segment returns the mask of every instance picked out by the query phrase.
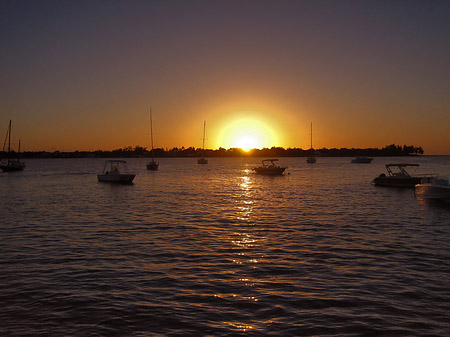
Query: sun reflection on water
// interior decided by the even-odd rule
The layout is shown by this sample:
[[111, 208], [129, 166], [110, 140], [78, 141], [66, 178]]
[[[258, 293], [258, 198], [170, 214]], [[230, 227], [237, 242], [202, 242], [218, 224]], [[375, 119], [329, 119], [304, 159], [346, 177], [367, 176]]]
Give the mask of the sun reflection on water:
[[[240, 187], [243, 189], [249, 189], [251, 182], [250, 177], [248, 175], [240, 177], [241, 181]], [[249, 173], [249, 170], [247, 169], [243, 171], [247, 174]]]
[[[252, 272], [256, 267], [259, 262], [260, 255], [258, 255], [259, 245], [259, 238], [257, 234], [258, 226], [257, 215], [255, 211], [255, 191], [254, 180], [249, 170], [244, 170], [242, 175], [238, 178], [236, 187], [234, 191], [234, 202], [232, 215], [234, 227], [230, 234], [228, 243], [232, 246], [233, 257], [232, 260], [237, 269], [233, 268], [235, 277], [236, 289], [241, 289], [237, 292], [216, 294], [215, 297], [233, 301], [234, 305], [242, 305], [241, 302], [253, 303], [255, 306], [259, 301], [256, 286], [261, 281], [251, 276]], [[234, 321], [222, 322], [240, 332], [245, 332], [254, 330], [258, 330], [257, 323], [253, 321]]]
[[245, 332], [254, 328], [253, 326], [245, 324], [246, 323], [228, 323], [228, 325], [242, 332]]
[[[235, 178], [233, 185], [233, 202], [227, 214], [231, 227], [227, 227], [228, 237], [225, 243], [230, 248], [230, 253], [229, 260], [233, 266], [229, 266], [232, 279], [228, 281], [231, 285], [230, 291], [216, 292], [213, 297], [223, 300], [228, 305], [232, 307], [246, 305], [256, 306], [260, 304], [259, 294], [257, 285], [263, 281], [252, 276], [263, 255], [259, 253], [260, 245], [258, 241], [262, 239], [258, 236], [258, 221], [255, 209], [257, 201], [255, 197], [255, 181], [249, 169], [247, 169], [242, 171], [240, 176]], [[256, 331], [260, 329], [257, 322], [250, 319], [242, 318], [238, 321], [231, 319], [221, 323], [228, 326], [240, 332]]]
[[256, 240], [250, 237], [250, 235], [246, 233], [233, 233], [236, 235], [242, 237], [237, 240], [233, 240], [231, 241], [233, 245], [244, 248], [250, 248], [254, 246], [253, 244], [257, 241]]
[[[235, 201], [236, 205], [235, 206], [237, 211], [236, 218], [239, 221], [243, 221], [247, 222], [251, 221], [251, 217], [253, 212], [253, 207], [254, 201], [252, 198], [253, 191], [252, 190], [252, 183], [251, 178], [247, 175], [243, 175], [240, 179], [239, 187]], [[244, 172], [248, 173], [247, 170]]]

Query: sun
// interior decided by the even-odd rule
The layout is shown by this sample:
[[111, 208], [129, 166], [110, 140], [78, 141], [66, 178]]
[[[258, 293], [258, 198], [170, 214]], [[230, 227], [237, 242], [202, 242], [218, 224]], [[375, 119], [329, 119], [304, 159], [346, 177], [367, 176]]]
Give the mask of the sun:
[[250, 136], [243, 136], [240, 138], [236, 139], [236, 142], [237, 146], [235, 147], [238, 147], [247, 152], [252, 149], [257, 148], [258, 148], [258, 140]]
[[238, 118], [226, 123], [219, 138], [219, 143], [221, 147], [228, 148], [239, 148], [245, 151], [248, 151], [252, 149], [261, 149], [265, 147], [269, 148], [273, 146], [277, 143], [277, 138], [275, 133], [272, 128], [269, 127], [270, 124], [259, 118], [253, 117], [248, 117], [246, 118]]

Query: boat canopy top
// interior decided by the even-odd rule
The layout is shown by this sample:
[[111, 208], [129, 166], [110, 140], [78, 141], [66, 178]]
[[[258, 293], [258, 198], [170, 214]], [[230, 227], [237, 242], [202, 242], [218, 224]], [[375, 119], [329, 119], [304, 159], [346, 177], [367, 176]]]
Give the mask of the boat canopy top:
[[105, 160], [103, 172], [106, 173], [112, 173], [110, 172], [119, 173], [124, 173], [128, 174], [128, 169], [127, 162], [123, 160]]
[[266, 160], [262, 160], [262, 164], [265, 166], [276, 166], [278, 161], [280, 160], [277, 159], [264, 159]]
[[[419, 165], [419, 164], [398, 163], [394, 164], [386, 164], [386, 169], [389, 175], [389, 176], [406, 177], [411, 177], [411, 174], [405, 169], [408, 167], [414, 167], [413, 172], [413, 174]], [[396, 168], [393, 171], [392, 168]]]

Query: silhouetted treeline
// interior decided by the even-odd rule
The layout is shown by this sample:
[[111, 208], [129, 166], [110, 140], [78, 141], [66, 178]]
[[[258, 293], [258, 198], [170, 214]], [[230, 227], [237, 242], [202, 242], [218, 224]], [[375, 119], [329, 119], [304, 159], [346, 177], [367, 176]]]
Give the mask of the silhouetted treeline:
[[[151, 153], [146, 147], [137, 146], [133, 147], [127, 147], [110, 151], [96, 150], [98, 151], [86, 151], [64, 152], [57, 151], [51, 152], [42, 151], [34, 152], [24, 152], [19, 155], [24, 158], [87, 158], [91, 157], [100, 158], [119, 158], [142, 157], [150, 157]], [[403, 146], [392, 144], [379, 149], [377, 148], [368, 148], [364, 149], [354, 148], [333, 148], [329, 149], [325, 148], [315, 150], [315, 156], [332, 157], [344, 157], [367, 156], [371, 157], [384, 156], [401, 156], [422, 155], [424, 152], [422, 147], [403, 145]], [[237, 148], [226, 149], [222, 148], [215, 150], [206, 150], [206, 156], [211, 157], [306, 157], [310, 155], [310, 149], [305, 150], [300, 148], [291, 148], [285, 149], [281, 147], [271, 147], [273, 148], [254, 149], [247, 152]], [[155, 148], [154, 153], [154, 157], [196, 157], [201, 155], [202, 149], [191, 147], [175, 147], [171, 149]], [[4, 151], [0, 153], [0, 158], [8, 158], [8, 153]], [[18, 154], [13, 151], [9, 154], [9, 158], [16, 158]]]

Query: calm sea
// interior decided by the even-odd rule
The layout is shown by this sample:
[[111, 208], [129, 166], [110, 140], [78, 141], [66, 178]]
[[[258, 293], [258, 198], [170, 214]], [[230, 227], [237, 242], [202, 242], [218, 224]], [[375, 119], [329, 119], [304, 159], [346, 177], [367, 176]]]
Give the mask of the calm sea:
[[103, 159], [62, 159], [26, 160], [27, 169], [20, 173], [0, 173], [0, 335], [7, 336], [269, 336], [450, 336], [450, 205], [416, 200], [413, 189], [405, 190], [372, 186], [372, 179], [385, 171], [384, 165], [389, 162], [421, 163], [418, 172], [450, 176], [450, 157], [422, 157], [417, 158], [377, 158], [370, 164], [350, 164], [351, 158], [319, 158], [315, 165], [306, 164], [305, 158], [281, 158], [280, 163], [289, 166], [288, 175], [277, 177], [257, 176], [250, 170], [261, 161], [256, 158], [210, 158], [208, 165], [198, 165], [195, 158], [160, 159], [160, 171], [154, 172], [145, 170], [146, 159], [128, 159], [130, 170], [137, 174], [133, 185], [114, 185], [97, 182], [96, 175], [103, 167]]

